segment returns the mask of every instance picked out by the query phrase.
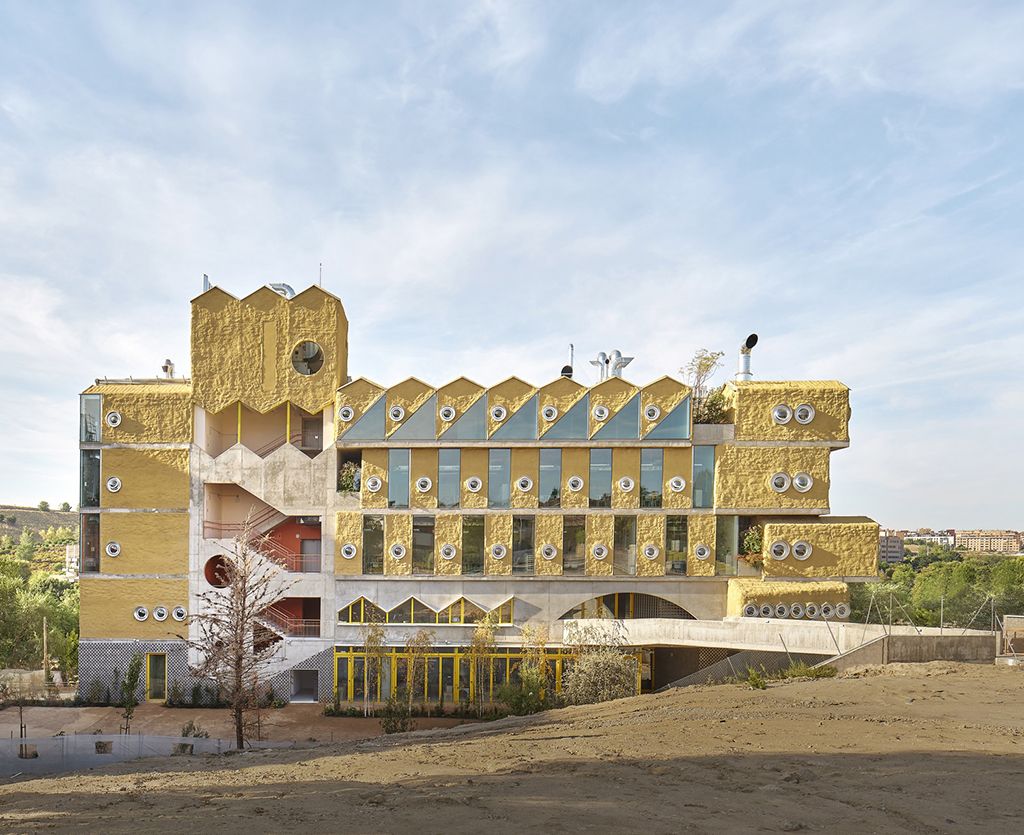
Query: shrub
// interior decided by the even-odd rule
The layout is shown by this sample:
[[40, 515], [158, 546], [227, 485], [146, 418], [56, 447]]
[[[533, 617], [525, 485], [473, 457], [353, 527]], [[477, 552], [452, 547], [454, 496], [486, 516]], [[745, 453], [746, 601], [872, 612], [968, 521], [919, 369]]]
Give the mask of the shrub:
[[103, 696], [103, 689], [100, 680], [94, 679], [89, 689], [87, 697], [87, 702], [91, 704], [97, 705], [101, 703]]
[[505, 704], [513, 715], [529, 715], [552, 707], [547, 680], [543, 673], [534, 667], [522, 667], [520, 671], [520, 679], [518, 683], [507, 683], [500, 688], [498, 694], [498, 700]]
[[197, 738], [209, 739], [209, 733], [197, 722], [193, 720], [189, 720], [181, 729], [180, 737]]
[[584, 647], [571, 666], [563, 673], [562, 696], [568, 704], [590, 704], [636, 695], [636, 658], [615, 646], [601, 647]]
[[746, 682], [751, 689], [763, 690], [767, 689], [767, 683], [763, 675], [752, 667], [747, 667], [747, 677]]
[[817, 667], [812, 667], [801, 661], [796, 661], [780, 672], [779, 678], [783, 679], [806, 678], [818, 679], [819, 678], [834, 678], [837, 674], [837, 669], [831, 666]]
[[193, 707], [199, 707], [202, 703], [202, 684], [198, 681], [193, 684], [191, 698], [191, 703]]
[[412, 718], [407, 696], [403, 693], [397, 693], [390, 697], [382, 709], [380, 714], [381, 728], [385, 734], [402, 733], [414, 730], [416, 725]]

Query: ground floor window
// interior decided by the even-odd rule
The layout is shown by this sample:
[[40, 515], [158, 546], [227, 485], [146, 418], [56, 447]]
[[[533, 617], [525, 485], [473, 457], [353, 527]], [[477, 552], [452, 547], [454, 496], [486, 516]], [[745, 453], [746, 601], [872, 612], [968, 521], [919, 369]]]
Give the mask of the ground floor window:
[[167, 682], [166, 653], [149, 653], [146, 657], [146, 696], [147, 700], [161, 701], [167, 699]]

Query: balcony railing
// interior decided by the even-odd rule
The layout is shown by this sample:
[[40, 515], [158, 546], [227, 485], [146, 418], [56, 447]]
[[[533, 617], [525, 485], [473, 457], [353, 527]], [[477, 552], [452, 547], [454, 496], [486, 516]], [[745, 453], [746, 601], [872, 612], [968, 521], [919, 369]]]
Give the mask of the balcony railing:
[[244, 531], [247, 526], [252, 530], [259, 533], [271, 523], [270, 528], [284, 520], [287, 516], [274, 508], [267, 506], [261, 511], [250, 516], [245, 520], [238, 522], [220, 522], [208, 520], [204, 521], [204, 538], [233, 538]]
[[320, 619], [310, 619], [294, 618], [272, 607], [259, 614], [259, 619], [264, 621], [275, 630], [290, 637], [320, 637]]
[[254, 547], [266, 556], [283, 567], [286, 571], [296, 573], [320, 573], [322, 564], [322, 554], [296, 553], [289, 550], [281, 544], [272, 540], [264, 538], [254, 541]]

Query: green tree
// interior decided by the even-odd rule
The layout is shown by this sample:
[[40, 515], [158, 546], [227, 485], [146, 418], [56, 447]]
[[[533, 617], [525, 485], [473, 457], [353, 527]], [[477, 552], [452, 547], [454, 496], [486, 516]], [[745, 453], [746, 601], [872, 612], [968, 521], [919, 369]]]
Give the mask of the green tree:
[[136, 708], [139, 702], [137, 695], [137, 691], [141, 678], [143, 659], [141, 654], [136, 653], [132, 658], [124, 678], [119, 682], [121, 714], [124, 721], [121, 731], [128, 736], [131, 730], [131, 723]]
[[60, 512], [71, 512], [72, 508], [69, 502], [63, 502], [60, 506]]
[[38, 510], [46, 512], [50, 511], [50, 504], [44, 500], [39, 502], [38, 506]]
[[38, 550], [38, 545], [37, 538], [33, 531], [26, 526], [22, 531], [16, 553], [18, 558], [25, 561], [31, 561], [35, 556]]

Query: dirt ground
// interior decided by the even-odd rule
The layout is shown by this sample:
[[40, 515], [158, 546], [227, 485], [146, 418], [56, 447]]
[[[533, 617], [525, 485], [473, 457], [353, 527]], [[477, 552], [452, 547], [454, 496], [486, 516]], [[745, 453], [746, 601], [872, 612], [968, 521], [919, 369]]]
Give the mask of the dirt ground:
[[0, 786], [0, 832], [56, 831], [153, 832], [162, 831], [275, 832], [298, 829], [310, 832], [639, 832], [1024, 832], [1024, 673], [1015, 669], [938, 663], [893, 666], [838, 678], [773, 685], [761, 692], [728, 685], [694, 688], [589, 707], [563, 709], [531, 717], [295, 750], [255, 752], [220, 758], [148, 760], [83, 774]]

